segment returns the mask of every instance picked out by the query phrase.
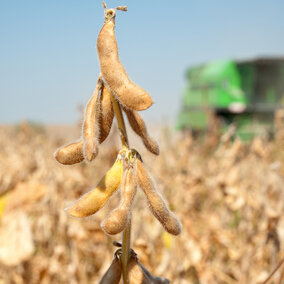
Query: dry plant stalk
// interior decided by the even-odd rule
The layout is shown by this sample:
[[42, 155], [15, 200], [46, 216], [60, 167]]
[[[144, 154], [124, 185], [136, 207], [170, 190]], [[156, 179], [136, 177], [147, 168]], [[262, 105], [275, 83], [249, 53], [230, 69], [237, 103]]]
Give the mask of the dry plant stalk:
[[129, 148], [127, 134], [121, 109], [125, 112], [132, 128], [141, 138], [147, 149], [155, 155], [159, 155], [159, 147], [156, 141], [148, 134], [145, 122], [137, 111], [144, 110], [150, 107], [153, 102], [149, 94], [135, 84], [129, 79], [123, 66], [119, 60], [116, 38], [114, 33], [116, 10], [127, 11], [127, 7], [121, 5], [115, 9], [108, 9], [104, 2], [105, 21], [97, 39], [97, 46], [101, 70], [94, 93], [87, 105], [84, 117], [82, 136], [79, 141], [60, 148], [55, 154], [57, 161], [66, 165], [74, 164], [84, 160], [90, 162], [97, 157], [99, 149], [99, 144], [103, 143], [109, 134], [115, 113], [121, 136], [122, 147], [114, 164], [100, 181], [95, 189], [85, 194], [66, 209], [67, 213], [73, 217], [83, 218], [92, 215], [102, 208], [113, 193], [121, 187], [121, 204], [107, 216], [100, 226], [108, 235], [114, 235], [123, 232], [123, 240], [122, 249], [116, 252], [110, 267], [99, 283], [118, 283], [122, 274], [123, 282], [132, 284], [137, 283], [169, 283], [168, 280], [151, 276], [149, 271], [140, 264], [135, 254], [130, 254], [130, 236], [132, 208], [138, 185], [145, 193], [150, 209], [153, 214], [170, 234], [177, 235], [181, 232], [181, 224], [175, 215], [170, 211], [163, 198], [156, 190], [154, 183], [145, 169], [140, 154], [135, 150]]

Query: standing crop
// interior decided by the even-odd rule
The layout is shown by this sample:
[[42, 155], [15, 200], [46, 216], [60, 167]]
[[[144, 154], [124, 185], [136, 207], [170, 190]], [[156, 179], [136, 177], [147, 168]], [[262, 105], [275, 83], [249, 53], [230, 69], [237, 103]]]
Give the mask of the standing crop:
[[112, 283], [119, 283], [122, 274], [124, 284], [145, 283], [170, 283], [167, 279], [152, 276], [150, 272], [140, 263], [136, 254], [130, 247], [131, 219], [133, 203], [138, 187], [142, 189], [148, 202], [150, 210], [168, 233], [178, 235], [181, 231], [181, 225], [178, 219], [169, 209], [163, 198], [156, 189], [153, 181], [146, 169], [140, 155], [136, 150], [129, 147], [128, 139], [122, 111], [126, 114], [130, 124], [136, 134], [140, 136], [146, 148], [155, 155], [159, 155], [159, 147], [156, 141], [148, 134], [146, 125], [138, 111], [148, 109], [153, 103], [149, 94], [131, 81], [119, 59], [116, 39], [114, 30], [116, 10], [127, 11], [127, 7], [122, 6], [109, 10], [103, 2], [105, 17], [105, 21], [97, 40], [97, 48], [101, 70], [95, 90], [86, 107], [82, 131], [82, 136], [80, 140], [62, 147], [56, 151], [55, 156], [58, 162], [67, 165], [78, 163], [84, 160], [89, 162], [95, 159], [99, 151], [99, 144], [103, 143], [110, 131], [114, 116], [116, 117], [121, 138], [122, 148], [119, 152], [116, 161], [94, 189], [84, 195], [65, 210], [70, 216], [82, 218], [92, 215], [102, 208], [113, 193], [120, 189], [122, 198], [120, 205], [109, 214], [102, 223], [101, 226], [105, 233], [112, 235], [123, 232], [121, 248], [116, 251], [114, 258], [109, 268], [100, 281], [101, 284]]

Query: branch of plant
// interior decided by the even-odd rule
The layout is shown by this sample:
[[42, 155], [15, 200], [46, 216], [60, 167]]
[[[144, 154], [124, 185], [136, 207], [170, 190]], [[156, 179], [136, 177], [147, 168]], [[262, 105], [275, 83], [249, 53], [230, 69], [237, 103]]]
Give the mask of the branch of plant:
[[260, 284], [267, 284], [272, 277], [278, 270], [282, 265], [284, 262], [284, 258], [281, 259], [281, 260], [275, 268], [270, 274], [265, 281]]
[[[128, 262], [130, 254], [130, 250], [131, 230], [131, 218], [130, 216], [130, 220], [127, 226], [123, 232], [122, 241], [122, 254], [121, 258], [122, 268], [122, 272], [123, 280], [124, 284], [128, 284]], [[123, 148], [129, 149], [129, 146], [127, 133], [123, 116], [121, 108], [114, 95], [112, 90], [112, 101], [116, 119], [118, 124], [118, 126], [120, 133], [121, 141]]]

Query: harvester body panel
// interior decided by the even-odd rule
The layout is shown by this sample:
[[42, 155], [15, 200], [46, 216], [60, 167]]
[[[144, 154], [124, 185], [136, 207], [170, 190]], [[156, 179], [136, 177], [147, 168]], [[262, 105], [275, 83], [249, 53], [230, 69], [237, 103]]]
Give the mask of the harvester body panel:
[[260, 133], [262, 128], [272, 130], [273, 119], [274, 111], [283, 107], [284, 95], [284, 59], [280, 58], [275, 59], [264, 58], [260, 59], [247, 61], [238, 61], [228, 60], [218, 61], [190, 68], [186, 74], [188, 82], [183, 94], [183, 98], [182, 109], [179, 114], [177, 127], [181, 129], [204, 130], [208, 129], [210, 116], [212, 112], [223, 120], [225, 128], [233, 122], [236, 126], [238, 131], [246, 139]]

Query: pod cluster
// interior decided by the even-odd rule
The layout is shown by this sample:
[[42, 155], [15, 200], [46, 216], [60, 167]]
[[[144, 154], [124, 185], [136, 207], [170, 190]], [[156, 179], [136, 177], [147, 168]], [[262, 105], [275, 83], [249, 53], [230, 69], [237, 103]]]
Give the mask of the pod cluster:
[[[123, 5], [114, 9], [107, 9], [104, 3], [105, 13], [105, 21], [97, 40], [97, 47], [101, 69], [94, 93], [87, 104], [84, 115], [81, 139], [58, 149], [55, 153], [55, 158], [62, 164], [69, 165], [81, 162], [85, 160], [90, 162], [98, 155], [99, 145], [104, 142], [110, 133], [117, 105], [123, 110], [127, 117], [130, 125], [136, 134], [140, 136], [146, 148], [155, 155], [159, 155], [159, 147], [157, 143], [148, 133], [146, 125], [138, 111], [144, 110], [150, 107], [153, 102], [149, 94], [129, 79], [124, 68], [119, 59], [116, 38], [114, 33], [116, 10], [128, 10]], [[141, 158], [137, 151], [126, 148], [120, 151], [114, 164], [100, 181], [94, 190], [89, 191], [65, 210], [69, 215], [80, 218], [90, 216], [102, 208], [113, 193], [121, 187], [121, 203], [115, 210], [110, 213], [102, 223], [102, 227], [105, 232], [112, 235], [122, 232], [130, 221], [132, 207], [138, 186], [142, 189], [147, 199], [150, 210], [168, 232], [175, 235], [179, 234], [181, 230], [180, 222], [170, 210], [162, 197], [156, 190], [154, 183], [145, 168]]]
[[66, 145], [58, 149], [55, 153], [56, 160], [62, 164], [66, 165], [70, 165], [78, 163], [84, 160], [91, 162], [98, 154], [99, 148], [99, 144], [103, 143], [110, 133], [114, 117], [114, 99], [119, 104], [125, 113], [134, 132], [140, 136], [146, 148], [155, 155], [159, 155], [159, 147], [156, 141], [148, 134], [146, 126], [141, 116], [138, 112], [149, 108], [153, 103], [150, 95], [144, 90], [132, 82], [129, 78], [122, 64], [119, 59], [118, 52], [117, 43], [114, 30], [115, 26], [115, 22], [116, 10], [126, 11], [128, 9], [124, 6], [120, 6], [115, 9], [107, 9], [104, 4], [105, 12], [105, 22], [98, 36], [97, 43], [97, 48], [101, 70], [95, 90], [85, 109], [81, 139]]
[[[79, 140], [63, 146], [58, 149], [55, 153], [55, 157], [58, 162], [65, 165], [70, 165], [82, 162], [84, 160], [90, 162], [95, 159], [99, 151], [99, 145], [105, 141], [109, 134], [113, 123], [114, 113], [113, 101], [115, 98], [106, 86], [101, 77], [100, 76], [95, 90], [86, 107], [82, 129], [82, 135]], [[128, 119], [130, 125], [136, 134], [140, 136], [147, 150], [156, 155], [159, 155], [159, 148], [158, 144], [148, 133], [145, 122], [141, 116], [137, 111], [123, 107], [122, 107]]]
[[142, 189], [146, 198], [151, 212], [162, 225], [167, 232], [174, 235], [178, 235], [181, 231], [181, 225], [178, 219], [169, 209], [161, 194], [157, 191], [153, 181], [146, 169], [139, 153], [133, 149], [123, 149], [120, 152], [113, 166], [100, 181], [94, 190], [87, 193], [68, 207], [66, 211], [69, 215], [80, 218], [89, 216], [95, 213], [103, 207], [112, 194], [120, 188], [121, 190], [121, 204], [109, 214], [101, 224], [102, 229], [108, 234], [113, 235], [120, 233], [125, 229], [131, 217], [133, 203], [138, 187]]

